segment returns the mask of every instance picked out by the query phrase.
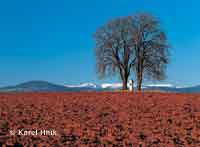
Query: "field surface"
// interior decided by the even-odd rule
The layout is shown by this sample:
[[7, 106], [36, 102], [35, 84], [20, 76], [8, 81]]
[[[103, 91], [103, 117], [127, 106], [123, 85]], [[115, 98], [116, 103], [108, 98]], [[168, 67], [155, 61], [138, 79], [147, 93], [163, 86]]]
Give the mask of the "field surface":
[[[0, 147], [7, 145], [11, 146], [40, 147], [112, 147], [200, 147], [200, 95], [157, 93], [120, 93], [116, 92], [110, 93], [104, 93], [87, 92], [83, 93], [11, 93], [0, 94]], [[25, 135], [17, 134], [18, 130], [52, 130], [56, 131], [56, 135]], [[13, 130], [15, 134], [11, 134]]]

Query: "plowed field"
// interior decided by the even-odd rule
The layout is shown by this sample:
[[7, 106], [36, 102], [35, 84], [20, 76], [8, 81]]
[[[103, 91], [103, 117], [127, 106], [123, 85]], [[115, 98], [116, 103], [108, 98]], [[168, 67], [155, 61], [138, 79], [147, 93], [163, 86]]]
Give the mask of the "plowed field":
[[[138, 147], [200, 147], [200, 95], [196, 94], [180, 94], [158, 93], [117, 93], [119, 92], [107, 93], [84, 92], [82, 93], [5, 93], [0, 94], [0, 146], [10, 145], [8, 146], [53, 147]], [[57, 133], [53, 135], [30, 134], [26, 135], [20, 133], [19, 131], [26, 131], [52, 130]]]

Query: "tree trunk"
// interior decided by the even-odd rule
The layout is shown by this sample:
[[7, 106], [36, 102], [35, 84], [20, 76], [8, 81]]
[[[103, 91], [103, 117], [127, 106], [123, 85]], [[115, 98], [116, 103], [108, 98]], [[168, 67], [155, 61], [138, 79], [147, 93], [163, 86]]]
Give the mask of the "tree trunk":
[[137, 71], [137, 90], [140, 91], [143, 89], [140, 87], [142, 87], [143, 73], [143, 62], [140, 57], [138, 57], [139, 61], [138, 60]]
[[125, 69], [121, 69], [120, 72], [121, 77], [122, 81], [123, 86], [122, 84], [122, 90], [126, 90], [129, 88], [127, 86], [129, 74], [128, 73]]
[[137, 79], [137, 90], [140, 91], [143, 89], [141, 88], [142, 86], [142, 75], [140, 74], [138, 74]]
[[127, 90], [128, 89], [127, 85], [128, 79], [128, 77], [124, 76], [123, 81], [123, 85], [122, 90]]

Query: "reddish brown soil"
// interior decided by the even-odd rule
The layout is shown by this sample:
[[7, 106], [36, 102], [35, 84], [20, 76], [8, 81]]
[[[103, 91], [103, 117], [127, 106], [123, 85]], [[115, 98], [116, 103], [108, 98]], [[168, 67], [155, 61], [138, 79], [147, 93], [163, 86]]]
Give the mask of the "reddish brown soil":
[[[58, 147], [62, 146], [69, 147], [188, 147], [200, 147], [200, 95], [173, 94], [155, 93], [136, 94], [130, 93], [97, 93], [29, 93], [7, 94], [0, 94], [0, 145], [5, 144], [20, 146], [31, 146]], [[9, 132], [11, 130], [17, 130], [22, 129], [28, 130], [35, 129], [52, 129], [57, 132], [57, 136], [25, 136], [17, 135], [11, 136]]]

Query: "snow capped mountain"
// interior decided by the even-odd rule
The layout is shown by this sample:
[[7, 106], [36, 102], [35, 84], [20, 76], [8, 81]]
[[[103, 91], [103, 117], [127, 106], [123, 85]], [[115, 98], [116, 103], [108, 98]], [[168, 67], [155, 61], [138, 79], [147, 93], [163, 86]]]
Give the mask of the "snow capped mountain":
[[171, 84], [149, 84], [144, 86], [145, 87], [177, 87]]
[[65, 87], [70, 88], [74, 88], [89, 89], [99, 90], [108, 89], [121, 89], [122, 87], [122, 83], [109, 83], [97, 84], [99, 85], [92, 83], [80, 83], [82, 84], [70, 85], [64, 85]]
[[104, 83], [103, 85], [102, 83], [100, 87], [104, 89], [109, 88], [117, 89], [122, 87], [122, 83]]
[[72, 85], [64, 85], [65, 87], [74, 88], [82, 88], [86, 87], [91, 88], [97, 88], [97, 85], [93, 83], [80, 83], [82, 84]]
[[[91, 88], [98, 89], [96, 88], [100, 89], [98, 88], [107, 89], [118, 89], [122, 88], [122, 83], [105, 83], [97, 85], [98, 84], [90, 83], [80, 83], [82, 84], [72, 85], [64, 85], [65, 87], [72, 88]], [[144, 87], [142, 88], [153, 87], [168, 87], [175, 88], [177, 87], [171, 84], [148, 84], [141, 87]], [[133, 86], [136, 87], [136, 85]]]
[[64, 85], [65, 87], [74, 88], [89, 88], [100, 89], [98, 88], [106, 89], [110, 88], [114, 89], [121, 88], [122, 87], [122, 83], [105, 83], [97, 85], [98, 84], [90, 83], [80, 83], [82, 84], [72, 85]]
[[[120, 90], [122, 87], [122, 83], [104, 83], [100, 84], [88, 83], [80, 83], [82, 84], [74, 85], [65, 85], [65, 87], [73, 89], [76, 91], [107, 91]], [[200, 86], [187, 87], [183, 86], [177, 86], [172, 84], [168, 84], [164, 83], [166, 84], [144, 84], [142, 87], [143, 90], [153, 90], [167, 92], [172, 92], [185, 93], [200, 92]], [[136, 85], [133, 86], [136, 88]]]

